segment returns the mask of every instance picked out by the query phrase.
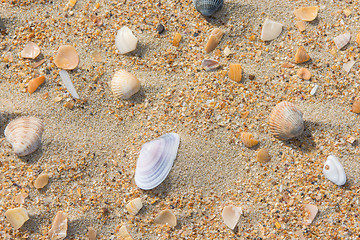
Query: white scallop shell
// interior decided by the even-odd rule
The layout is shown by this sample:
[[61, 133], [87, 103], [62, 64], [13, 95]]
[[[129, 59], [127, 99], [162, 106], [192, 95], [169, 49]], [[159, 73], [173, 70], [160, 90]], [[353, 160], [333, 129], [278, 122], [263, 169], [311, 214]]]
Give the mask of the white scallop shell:
[[139, 91], [140, 87], [140, 81], [132, 74], [124, 70], [120, 70], [115, 73], [113, 78], [111, 82], [111, 88], [115, 96], [116, 96], [122, 99], [128, 99], [133, 95]]
[[19, 156], [24, 156], [34, 152], [40, 147], [41, 143], [41, 139], [44, 128], [41, 120], [35, 117], [20, 117], [10, 122], [7, 126], [4, 133], [7, 140], [12, 146], [15, 152]]
[[261, 36], [261, 40], [266, 41], [268, 41], [272, 40], [276, 38], [281, 34], [282, 30], [283, 24], [271, 20], [267, 18], [263, 24]]
[[339, 50], [346, 46], [349, 42], [351, 37], [350, 33], [346, 33], [342, 34], [334, 38], [333, 40], [338, 50]]
[[334, 183], [339, 186], [344, 185], [346, 182], [346, 175], [344, 169], [336, 156], [331, 155], [328, 157], [323, 169], [323, 173], [327, 179], [328, 179]]
[[137, 45], [138, 39], [134, 36], [132, 32], [128, 27], [124, 26], [117, 32], [117, 34], [115, 38], [115, 44], [120, 54], [125, 54], [127, 53], [135, 50]]
[[156, 139], [146, 143], [142, 146], [139, 157], [137, 163], [135, 174], [135, 182], [138, 187], [145, 190], [149, 190], [157, 187], [160, 183], [164, 181], [170, 171], [177, 154], [178, 146], [179, 148], [180, 139], [179, 135], [175, 133], [168, 133]]
[[242, 213], [242, 208], [238, 207], [235, 207], [234, 205], [225, 206], [222, 212], [222, 218], [224, 222], [229, 228], [233, 230], [235, 227]]

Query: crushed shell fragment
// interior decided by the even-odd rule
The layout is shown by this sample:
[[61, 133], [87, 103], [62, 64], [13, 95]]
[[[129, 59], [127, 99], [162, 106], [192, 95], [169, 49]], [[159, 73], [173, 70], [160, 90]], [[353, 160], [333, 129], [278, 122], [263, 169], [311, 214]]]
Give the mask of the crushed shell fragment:
[[48, 237], [52, 240], [59, 240], [64, 239], [67, 235], [67, 223], [68, 219], [67, 217], [67, 213], [66, 213], [62, 211], [58, 211], [52, 223], [52, 226], [48, 233]]
[[295, 63], [302, 63], [306, 62], [310, 60], [310, 57], [303, 46], [302, 46], [300, 47], [299, 47], [295, 55]]
[[352, 112], [356, 113], [360, 113], [360, 97], [359, 97], [355, 98], [355, 99], [352, 105]]
[[261, 40], [265, 41], [269, 41], [274, 39], [278, 37], [281, 34], [282, 30], [283, 24], [274, 21], [267, 18], [263, 24], [261, 35]]
[[349, 43], [351, 36], [351, 34], [349, 33], [345, 33], [343, 34], [342, 34], [334, 38], [333, 40], [338, 50], [342, 49], [344, 47]]
[[79, 62], [79, 56], [76, 50], [73, 46], [69, 45], [64, 45], [60, 46], [57, 52], [57, 54], [54, 60], [55, 65], [59, 68], [61, 69], [70, 70], [74, 69], [78, 66]]
[[155, 217], [154, 222], [160, 224], [166, 224], [170, 226], [171, 227], [175, 227], [177, 224], [177, 220], [175, 215], [171, 210], [167, 209], [162, 211]]
[[229, 66], [229, 70], [228, 75], [230, 79], [236, 82], [240, 82], [242, 79], [242, 69], [240, 64], [230, 64]]
[[35, 188], [40, 189], [41, 189], [46, 186], [49, 180], [49, 175], [45, 173], [40, 175], [39, 175], [35, 181], [34, 184]]
[[176, 33], [172, 42], [172, 45], [176, 47], [179, 47], [180, 43], [182, 37], [180, 33]]
[[6, 218], [10, 223], [13, 228], [17, 230], [18, 229], [28, 220], [29, 220], [29, 218], [27, 210], [25, 208], [19, 207], [20, 208], [15, 208], [7, 210], [5, 213]]
[[38, 45], [32, 42], [28, 42], [25, 46], [23, 50], [20, 53], [20, 54], [22, 58], [26, 58], [35, 59], [40, 53], [40, 49]]
[[259, 150], [257, 153], [257, 161], [261, 163], [265, 163], [270, 161], [271, 159], [271, 157], [267, 149], [262, 149], [264, 148], [260, 149]]
[[133, 240], [132, 236], [130, 234], [127, 229], [125, 225], [122, 225], [119, 230], [119, 234], [121, 238], [122, 237], [125, 240]]
[[249, 148], [256, 146], [258, 143], [259, 142], [255, 139], [254, 138], [252, 134], [247, 132], [242, 132], [240, 138], [244, 145]]
[[29, 81], [29, 83], [27, 89], [28, 92], [31, 93], [35, 92], [38, 87], [42, 84], [43, 84], [45, 80], [45, 76], [41, 76], [36, 78], [35, 78]]
[[304, 208], [306, 212], [306, 215], [304, 220], [304, 224], [306, 225], [310, 225], [312, 223], [316, 216], [318, 212], [318, 208], [315, 205], [311, 204], [304, 204]]
[[304, 80], [309, 80], [311, 78], [311, 74], [309, 70], [305, 68], [302, 68], [297, 71], [297, 76]]
[[221, 215], [224, 222], [229, 228], [233, 230], [238, 222], [239, 219], [241, 214], [242, 214], [242, 208], [234, 206], [235, 205], [230, 205], [224, 207]]
[[218, 45], [220, 41], [224, 34], [223, 30], [219, 28], [215, 28], [211, 33], [208, 41], [205, 47], [205, 51], [208, 53], [214, 50]]
[[126, 208], [127, 210], [130, 214], [135, 215], [140, 211], [143, 206], [141, 198], [137, 198], [132, 200], [126, 205]]

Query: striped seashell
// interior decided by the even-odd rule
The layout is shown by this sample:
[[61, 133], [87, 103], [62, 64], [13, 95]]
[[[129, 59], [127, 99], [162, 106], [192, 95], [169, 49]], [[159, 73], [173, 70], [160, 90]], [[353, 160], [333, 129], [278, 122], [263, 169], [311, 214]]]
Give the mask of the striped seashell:
[[179, 148], [180, 139], [179, 135], [175, 133], [170, 133], [162, 136], [156, 139], [146, 143], [142, 146], [139, 157], [137, 161], [135, 175], [135, 182], [138, 187], [145, 190], [149, 190], [157, 187], [160, 183], [164, 181], [170, 171], [177, 154], [178, 146]]
[[138, 40], [127, 26], [123, 26], [117, 33], [117, 34], [115, 38], [115, 44], [120, 54], [125, 54], [133, 51], [136, 49]]
[[129, 98], [140, 90], [140, 81], [132, 74], [124, 70], [120, 70], [116, 72], [111, 82], [111, 88], [115, 96], [120, 98], [123, 99], [129, 99]]
[[208, 53], [214, 50], [218, 45], [224, 34], [224, 32], [223, 30], [219, 28], [215, 28], [211, 33], [208, 41], [205, 47], [205, 51]]
[[327, 179], [328, 179], [337, 185], [340, 186], [344, 185], [346, 182], [346, 175], [344, 169], [336, 156], [330, 155], [325, 163], [323, 170], [323, 173]]
[[206, 16], [210, 16], [212, 15], [219, 10], [220, 10], [223, 4], [223, 0], [193, 0], [193, 3], [197, 11], [199, 11], [202, 15]]
[[304, 130], [304, 124], [302, 116], [303, 116], [302, 112], [293, 104], [286, 101], [284, 101], [277, 104], [272, 111], [270, 115], [269, 123], [270, 125], [270, 129], [273, 135], [277, 138], [283, 140], [287, 140], [298, 136], [302, 134]]
[[228, 77], [232, 80], [238, 82], [240, 82], [242, 79], [242, 69], [240, 64], [230, 64], [229, 67]]
[[5, 130], [5, 136], [7, 140], [12, 146], [14, 150], [16, 155], [20, 156], [24, 156], [32, 153], [40, 147], [42, 134], [44, 130], [44, 127], [41, 120], [35, 117], [20, 117], [10, 122], [7, 126]]
[[140, 210], [143, 206], [141, 199], [142, 198], [136, 198], [132, 200], [126, 205], [127, 212], [128, 211], [130, 214], [135, 215], [140, 211]]
[[255, 139], [254, 139], [252, 134], [247, 132], [242, 132], [240, 138], [245, 146], [249, 148], [256, 146], [258, 143], [259, 142]]
[[342, 34], [334, 38], [333, 40], [338, 50], [342, 49], [344, 47], [349, 43], [351, 36], [351, 34], [349, 33], [345, 33], [343, 34]]

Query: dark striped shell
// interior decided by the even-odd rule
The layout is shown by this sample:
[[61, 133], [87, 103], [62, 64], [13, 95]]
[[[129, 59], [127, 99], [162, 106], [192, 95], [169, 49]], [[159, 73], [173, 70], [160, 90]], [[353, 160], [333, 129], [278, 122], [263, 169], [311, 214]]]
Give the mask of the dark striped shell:
[[205, 16], [209, 16], [213, 15], [216, 11], [220, 10], [223, 4], [223, 0], [193, 0], [193, 3], [197, 11], [199, 11], [201, 14]]

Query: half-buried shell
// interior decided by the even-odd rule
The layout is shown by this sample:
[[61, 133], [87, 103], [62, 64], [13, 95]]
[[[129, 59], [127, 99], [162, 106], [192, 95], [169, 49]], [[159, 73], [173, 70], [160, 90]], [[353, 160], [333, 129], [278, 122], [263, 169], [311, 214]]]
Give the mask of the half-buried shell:
[[140, 81], [132, 74], [124, 70], [120, 70], [115, 73], [115, 74], [111, 82], [111, 88], [115, 96], [116, 96], [122, 99], [128, 99], [133, 95], [139, 91], [140, 87]]
[[177, 154], [178, 146], [179, 148], [180, 139], [179, 135], [175, 133], [170, 133], [162, 136], [156, 139], [146, 143], [142, 146], [139, 157], [137, 161], [136, 169], [135, 174], [135, 182], [138, 187], [145, 190], [149, 190], [157, 187], [160, 183], [164, 181], [170, 171]]
[[302, 116], [303, 116], [302, 112], [293, 104], [286, 101], [284, 101], [277, 104], [272, 111], [270, 115], [269, 123], [270, 125], [270, 129], [273, 135], [277, 138], [283, 140], [287, 140], [298, 136], [302, 134], [304, 130], [304, 124]]
[[4, 133], [7, 140], [12, 146], [15, 152], [19, 156], [24, 156], [32, 153], [40, 147], [41, 143], [41, 139], [44, 128], [41, 120], [35, 117], [20, 117], [10, 122], [7, 126]]
[[344, 185], [346, 182], [346, 175], [344, 169], [336, 156], [331, 155], [328, 157], [323, 169], [323, 173], [327, 179], [328, 179], [337, 185], [340, 186]]
[[197, 11], [199, 11], [202, 15], [206, 16], [210, 16], [212, 15], [219, 10], [220, 10], [223, 4], [223, 0], [193, 0], [193, 3]]

